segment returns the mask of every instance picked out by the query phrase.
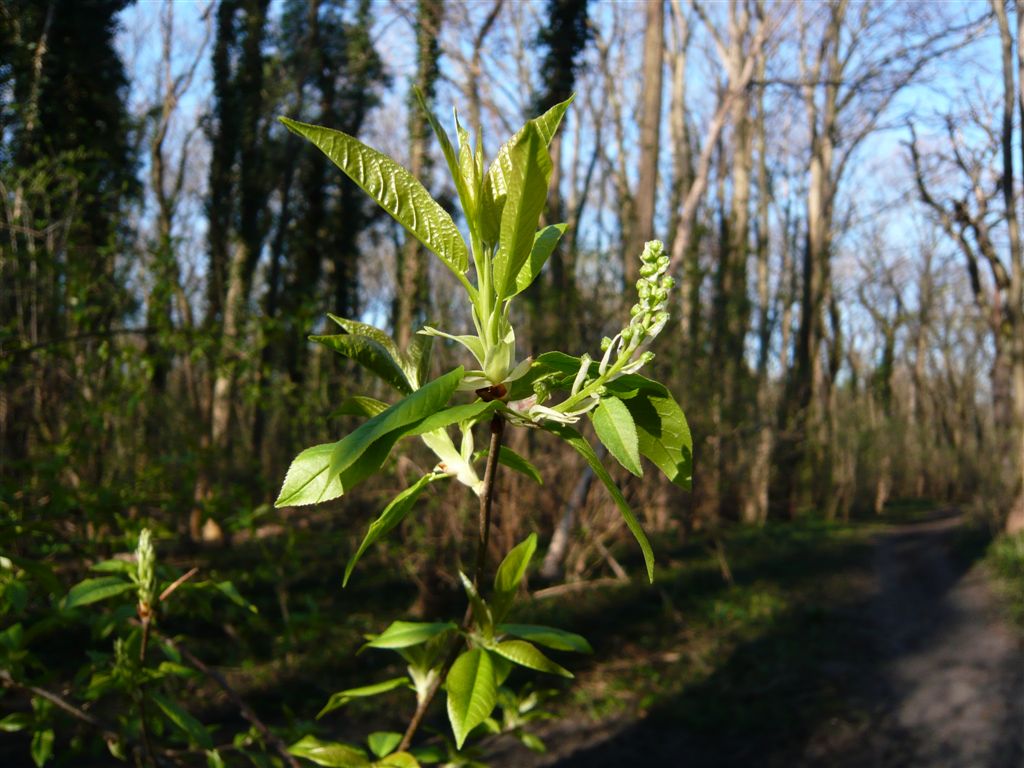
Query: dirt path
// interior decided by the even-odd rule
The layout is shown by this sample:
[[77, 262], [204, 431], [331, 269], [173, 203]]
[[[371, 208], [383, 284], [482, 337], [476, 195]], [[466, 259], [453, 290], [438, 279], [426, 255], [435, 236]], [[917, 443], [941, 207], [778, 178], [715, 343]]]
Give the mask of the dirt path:
[[1001, 617], [984, 569], [978, 562], [965, 570], [953, 551], [960, 518], [950, 517], [895, 528], [879, 538], [873, 561], [878, 590], [869, 605], [877, 667], [864, 670], [863, 696], [875, 706], [866, 729], [847, 729], [847, 739], [817, 733], [808, 746], [809, 762], [835, 765], [838, 755], [842, 766], [928, 766], [932, 768], [1021, 768], [1024, 764], [1024, 654], [1020, 637]]
[[[744, 732], [726, 740], [687, 723], [656, 718], [602, 723], [559, 721], [545, 735], [554, 752], [542, 758], [507, 753], [498, 766], [570, 768], [641, 765], [701, 767], [806, 766], [837, 768], [1024, 768], [1024, 641], [1003, 619], [983, 566], [962, 549], [961, 519], [948, 516], [890, 528], [876, 538], [869, 559], [850, 580], [848, 597], [829, 614], [823, 630], [840, 639], [832, 650], [815, 663], [803, 686], [814, 696], [835, 696], [839, 704], [821, 698], [823, 714], [807, 728], [799, 725], [794, 739], [780, 739], [771, 734]], [[782, 713], [773, 722], [787, 723], [786, 711], [792, 709], [794, 723], [807, 715], [791, 692], [772, 691], [769, 705]], [[759, 693], [733, 694], [731, 700], [742, 706]], [[757, 646], [737, 652], [764, 659], [764, 648]], [[714, 686], [692, 695], [716, 696]], [[803, 644], [802, 635], [782, 641]]]

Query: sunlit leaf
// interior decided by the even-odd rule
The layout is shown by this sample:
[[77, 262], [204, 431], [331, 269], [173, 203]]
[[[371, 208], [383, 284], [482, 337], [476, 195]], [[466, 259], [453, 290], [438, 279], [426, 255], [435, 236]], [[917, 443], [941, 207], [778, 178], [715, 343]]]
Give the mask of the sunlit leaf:
[[472, 230], [476, 230], [476, 204], [472, 183], [464, 177], [456, 152], [446, 132], [428, 106], [421, 91], [418, 87], [414, 87], [414, 94], [421, 109], [425, 115], [437, 138], [451, 175], [456, 187], [456, 191], [462, 204], [463, 210]]
[[516, 636], [555, 650], [569, 651], [581, 653], [592, 653], [592, 649], [588, 641], [580, 635], [556, 628], [538, 625], [510, 624], [497, 625], [496, 630], [500, 633]]
[[489, 650], [517, 664], [534, 670], [569, 678], [573, 678], [573, 674], [547, 657], [534, 646], [528, 642], [521, 640], [507, 640], [491, 646]]
[[346, 566], [343, 581], [343, 586], [347, 586], [348, 581], [356, 565], [366, 550], [400, 523], [410, 511], [421, 494], [430, 483], [444, 476], [432, 473], [422, 477], [412, 486], [406, 489], [396, 496], [385, 508], [377, 519], [372, 522], [356, 552], [350, 558]]
[[379, 759], [391, 754], [401, 741], [402, 737], [402, 733], [381, 731], [372, 733], [367, 737], [367, 743], [372, 754]]
[[506, 189], [506, 200], [502, 210], [498, 251], [493, 261], [494, 294], [501, 299], [517, 293], [516, 282], [520, 271], [529, 259], [536, 235], [537, 225], [545, 203], [552, 167], [546, 144], [539, 135], [534, 124], [529, 123], [524, 133], [509, 151], [509, 164], [505, 175]]
[[321, 502], [336, 498], [377, 470], [383, 463], [395, 443], [414, 425], [441, 409], [455, 390], [464, 373], [461, 367], [434, 380], [366, 422], [339, 442], [315, 446], [300, 453], [290, 466], [275, 506], [296, 506]]
[[322, 741], [311, 735], [307, 735], [287, 748], [290, 754], [309, 760], [318, 765], [328, 768], [368, 768], [371, 764], [362, 750], [352, 746], [336, 742]]
[[500, 621], [509, 608], [529, 565], [537, 546], [537, 537], [535, 533], [531, 533], [528, 537], [510, 550], [504, 558], [497, 570], [494, 581], [494, 589], [495, 593], [492, 599], [492, 607], [496, 620]]
[[527, 125], [532, 124], [542, 140], [545, 147], [549, 145], [569, 105], [576, 96], [572, 96], [565, 101], [555, 105], [542, 115], [530, 121], [508, 141], [501, 146], [484, 179], [479, 209], [481, 224], [481, 236], [486, 243], [497, 244], [499, 237], [502, 215], [508, 188], [507, 178], [511, 171], [512, 162], [510, 156], [511, 150], [527, 130]]
[[63, 608], [68, 609], [91, 604], [137, 589], [135, 584], [122, 578], [113, 576], [86, 579], [72, 587], [62, 603]]
[[631, 414], [621, 399], [610, 395], [602, 398], [591, 416], [597, 436], [616, 460], [635, 476], [642, 476], [643, 472], [640, 463], [637, 429]]
[[544, 265], [550, 257], [567, 227], [566, 223], [547, 226], [537, 232], [528, 258], [516, 275], [514, 288], [508, 296], [516, 295], [530, 286], [540, 273]]
[[309, 338], [356, 362], [364, 368], [377, 376], [403, 394], [407, 394], [413, 391], [402, 368], [385, 347], [370, 337], [345, 334], [324, 336], [315, 334]]
[[450, 216], [411, 173], [386, 155], [365, 145], [357, 139], [340, 131], [303, 123], [281, 117], [281, 122], [290, 130], [314, 143], [331, 160], [400, 224], [460, 276], [467, 270], [469, 257], [468, 250], [456, 226]]
[[443, 622], [435, 623], [399, 621], [392, 623], [383, 633], [367, 643], [367, 647], [386, 649], [396, 649], [409, 647], [424, 643], [448, 632], [454, 631], [459, 627], [453, 622]]
[[446, 679], [447, 699], [447, 710], [457, 747], [461, 749], [469, 733], [489, 716], [496, 703], [497, 691], [493, 664], [487, 652], [480, 648], [474, 648], [461, 654], [454, 663]]
[[317, 715], [317, 719], [330, 712], [348, 703], [353, 699], [371, 697], [404, 687], [408, 687], [410, 681], [405, 677], [398, 677], [374, 684], [346, 690], [332, 694], [328, 701]]

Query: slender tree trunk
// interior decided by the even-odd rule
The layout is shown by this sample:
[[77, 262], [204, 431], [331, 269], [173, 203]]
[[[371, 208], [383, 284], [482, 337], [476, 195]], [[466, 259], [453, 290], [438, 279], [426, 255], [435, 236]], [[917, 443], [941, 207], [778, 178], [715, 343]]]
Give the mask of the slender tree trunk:
[[[1006, 13], [1006, 6], [999, 0], [992, 0], [1000, 34], [1004, 98], [1001, 134], [1003, 175], [1000, 186], [1003, 192], [1005, 217], [1008, 231], [1010, 270], [1009, 291], [1006, 297], [1005, 318], [999, 329], [1007, 335], [1004, 345], [1009, 356], [1006, 363], [1010, 422], [1007, 426], [1008, 448], [1006, 458], [1009, 493], [1006, 528], [1009, 533], [1024, 530], [1024, 338], [1024, 256], [1021, 245], [1013, 155], [1014, 130], [1013, 115], [1016, 110], [1024, 117], [1024, 82], [1017, 88], [1014, 77], [1013, 56], [1014, 42]], [[1014, 5], [1017, 16], [1017, 76], [1024, 75], [1024, 54], [1019, 50], [1021, 32], [1024, 28], [1019, 4]]]
[[[423, 249], [415, 238], [407, 235], [400, 252], [398, 276], [399, 282], [394, 323], [394, 334], [400, 348], [408, 346], [416, 324], [423, 320], [427, 298], [426, 282], [427, 266]], [[444, 0], [419, 0], [417, 8], [417, 71], [416, 84], [423, 94], [428, 105], [433, 102], [439, 71], [440, 50], [438, 41], [444, 12]], [[415, 100], [410, 99], [409, 127], [410, 157], [409, 169], [414, 176], [425, 181], [425, 173], [428, 166], [427, 142], [430, 131], [429, 123], [416, 105]]]
[[639, 255], [645, 242], [653, 238], [655, 208], [658, 183], [658, 159], [659, 155], [662, 96], [664, 43], [664, 0], [646, 0], [646, 24], [644, 37], [643, 90], [641, 112], [639, 116], [640, 150], [638, 184], [634, 197], [635, 217], [629, 228], [629, 240], [624, 251], [623, 277], [625, 290], [629, 296], [639, 275]]

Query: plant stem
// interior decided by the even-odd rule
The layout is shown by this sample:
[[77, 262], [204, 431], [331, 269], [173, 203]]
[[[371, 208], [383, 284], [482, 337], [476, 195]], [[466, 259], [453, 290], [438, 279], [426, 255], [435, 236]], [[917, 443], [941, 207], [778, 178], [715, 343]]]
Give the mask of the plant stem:
[[[137, 684], [135, 692], [138, 698], [139, 719], [145, 758], [148, 765], [156, 766], [148, 724], [146, 705], [146, 697], [141, 684]], [[151, 608], [147, 605], [140, 601], [138, 608], [141, 622], [141, 635], [139, 657], [140, 674], [143, 669], [144, 671], [152, 617]]]
[[474, 585], [478, 587], [481, 581], [485, 570], [491, 523], [491, 516], [497, 468], [505, 422], [504, 416], [496, 413], [492, 419], [490, 427], [491, 432], [479, 509], [479, 528], [477, 554], [473, 580]]
[[[482, 491], [480, 495], [478, 543], [473, 581], [475, 587], [480, 585], [486, 567], [486, 563], [497, 468], [505, 422], [504, 416], [495, 413], [490, 425], [490, 439]], [[451, 642], [438, 676], [434, 679], [416, 709], [398, 747], [398, 751], [404, 751], [408, 749], [429, 708], [457, 657], [464, 640], [463, 635], [457, 635]], [[472, 619], [472, 605], [470, 604], [463, 620], [463, 629], [468, 629]]]

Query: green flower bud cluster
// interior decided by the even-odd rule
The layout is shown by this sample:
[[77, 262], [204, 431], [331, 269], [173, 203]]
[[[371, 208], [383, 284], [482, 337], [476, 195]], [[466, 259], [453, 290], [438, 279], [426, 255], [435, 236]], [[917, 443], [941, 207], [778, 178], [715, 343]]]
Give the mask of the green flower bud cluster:
[[669, 296], [675, 284], [673, 278], [666, 274], [670, 260], [661, 241], [649, 241], [645, 246], [641, 258], [640, 277], [636, 284], [639, 300], [630, 310], [631, 320], [629, 326], [622, 331], [623, 343], [627, 345], [635, 339], [640, 342], [654, 338], [663, 328], [669, 317], [667, 309]]
[[596, 406], [607, 393], [606, 384], [623, 376], [636, 373], [653, 359], [653, 352], [640, 350], [658, 335], [669, 319], [668, 301], [675, 282], [667, 273], [670, 261], [661, 241], [650, 241], [645, 245], [641, 258], [640, 277], [637, 282], [638, 302], [631, 308], [629, 324], [613, 337], [603, 337], [600, 347], [603, 357], [598, 361], [596, 376], [591, 375], [594, 361], [587, 355], [583, 355], [568, 398], [553, 408], [544, 406], [546, 391], [535, 384], [537, 403], [528, 410], [532, 419], [573, 423]]
[[155, 552], [152, 542], [151, 532], [148, 528], [144, 528], [140, 533], [136, 553], [136, 574], [135, 578], [138, 588], [138, 604], [140, 617], [144, 619], [149, 617], [156, 600]]

